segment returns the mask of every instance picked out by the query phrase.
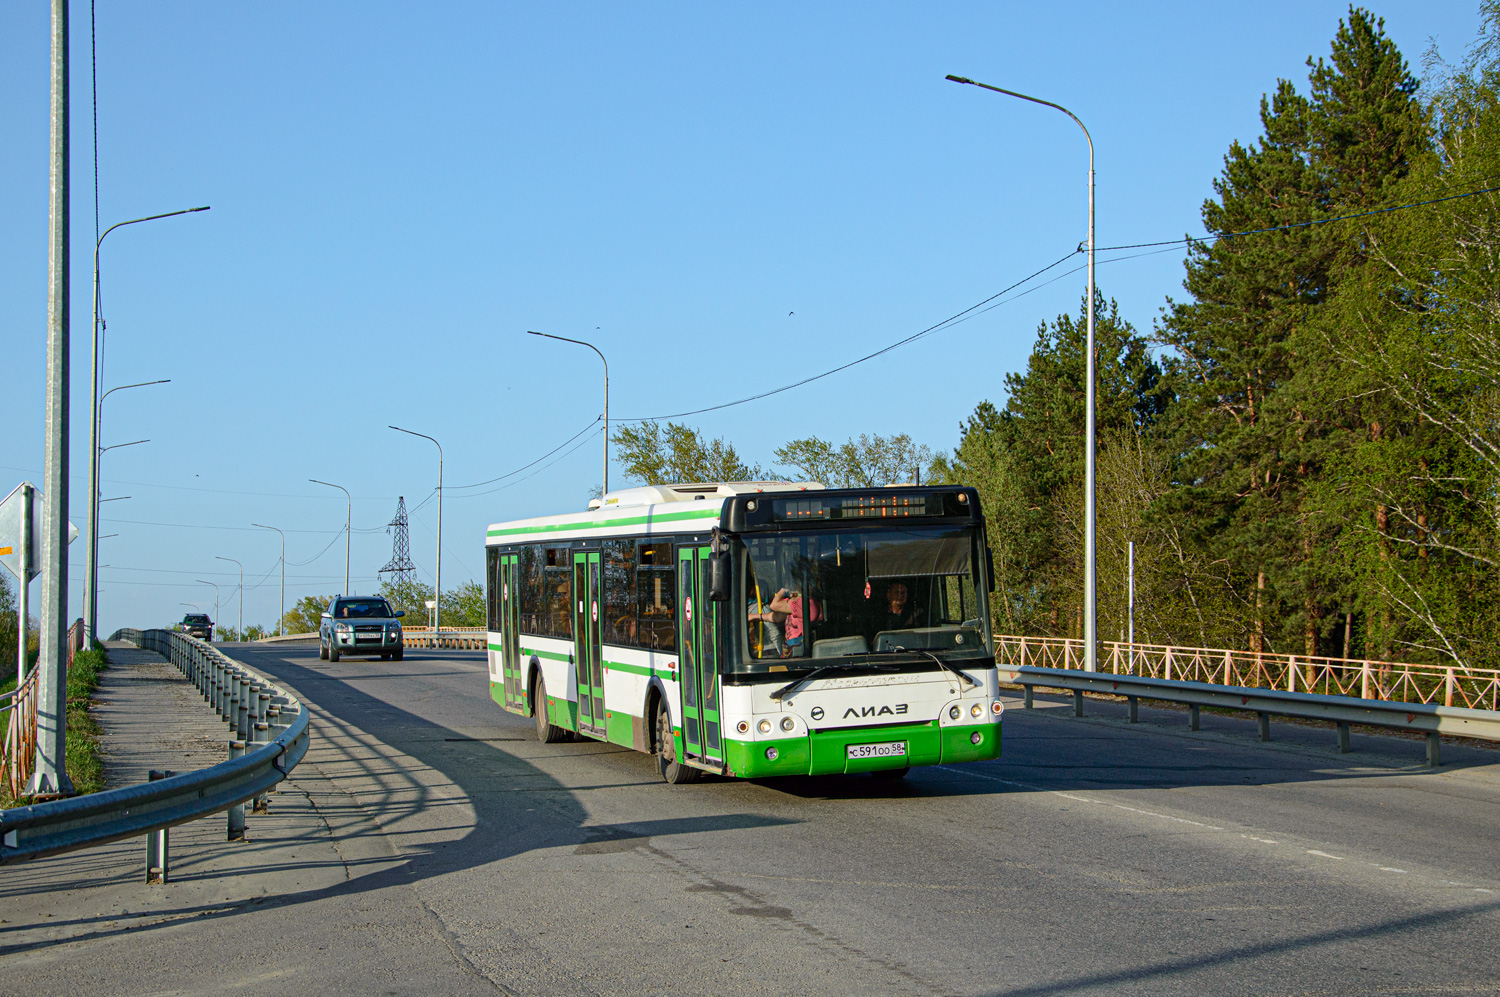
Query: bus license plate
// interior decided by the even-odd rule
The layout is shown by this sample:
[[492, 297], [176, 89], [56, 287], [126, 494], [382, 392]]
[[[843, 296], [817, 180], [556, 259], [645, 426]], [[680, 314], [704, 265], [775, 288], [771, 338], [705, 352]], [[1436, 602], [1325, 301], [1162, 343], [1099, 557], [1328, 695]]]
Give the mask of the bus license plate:
[[899, 757], [906, 755], [906, 742], [901, 741], [870, 744], [852, 745], [847, 746], [847, 758], [852, 759]]

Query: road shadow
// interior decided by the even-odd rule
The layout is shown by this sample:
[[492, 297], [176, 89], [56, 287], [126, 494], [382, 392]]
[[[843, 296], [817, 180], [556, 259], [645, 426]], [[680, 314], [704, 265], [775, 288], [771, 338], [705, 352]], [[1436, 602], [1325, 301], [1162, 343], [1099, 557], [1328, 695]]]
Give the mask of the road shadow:
[[[336, 886], [291, 892], [245, 901], [144, 907], [138, 919], [115, 912], [72, 918], [47, 916], [45, 926], [58, 937], [7, 944], [6, 939], [37, 928], [37, 924], [0, 923], [0, 957], [83, 941], [145, 935], [193, 917], [199, 922], [378, 891], [471, 869], [541, 849], [571, 846], [574, 854], [604, 854], [648, 846], [656, 836], [777, 827], [799, 820], [743, 813], [594, 825], [575, 794], [592, 786], [567, 787], [527, 760], [500, 750], [499, 743], [529, 740], [530, 720], [511, 717], [489, 702], [483, 682], [475, 689], [492, 727], [511, 725], [494, 739], [475, 737], [368, 694], [339, 674], [329, 674], [288, 658], [295, 648], [261, 648], [247, 653], [244, 646], [225, 645], [226, 652], [249, 667], [291, 687], [312, 708], [313, 738], [348, 746], [334, 757], [318, 756], [322, 764], [337, 764], [335, 783], [365, 777], [359, 798], [330, 796], [316, 803], [317, 812], [332, 827], [355, 828], [339, 836], [341, 860], [284, 861], [256, 867], [249, 875], [341, 866], [350, 878]], [[119, 855], [87, 850], [66, 880], [46, 885], [58, 891], [137, 882], [135, 863], [122, 870]], [[420, 816], [425, 822], [405, 836], [401, 852], [350, 856], [348, 845], [360, 838], [378, 839], [403, 820]], [[395, 751], [440, 774], [449, 784], [434, 786], [412, 777], [389, 756]], [[549, 745], [548, 758], [629, 750], [591, 742]], [[210, 880], [224, 874], [210, 867], [196, 873], [190, 863], [174, 865], [174, 883]], [[442, 820], [445, 808], [472, 807], [473, 819]], [[425, 675], [460, 674], [439, 668]], [[249, 827], [253, 839], [257, 819], [252, 816]]]

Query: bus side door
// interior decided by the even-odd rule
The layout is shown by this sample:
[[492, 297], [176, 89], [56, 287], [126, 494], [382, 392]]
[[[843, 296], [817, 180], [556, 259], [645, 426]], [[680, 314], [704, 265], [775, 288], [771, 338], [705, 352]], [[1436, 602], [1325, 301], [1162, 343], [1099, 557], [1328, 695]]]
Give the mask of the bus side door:
[[516, 554], [501, 554], [499, 561], [498, 577], [496, 581], [500, 589], [501, 666], [504, 694], [504, 707], [521, 712], [525, 709], [524, 700], [523, 678], [520, 674], [521, 667], [519, 645], [518, 572], [518, 558]]
[[601, 553], [596, 550], [574, 552], [574, 637], [578, 698], [579, 730], [601, 739], [605, 738], [605, 722], [600, 615]]
[[720, 725], [720, 696], [716, 649], [718, 606], [708, 599], [709, 583], [710, 548], [706, 546], [679, 547], [677, 565], [681, 707], [684, 748], [687, 755], [714, 764], [722, 764], [723, 756]]

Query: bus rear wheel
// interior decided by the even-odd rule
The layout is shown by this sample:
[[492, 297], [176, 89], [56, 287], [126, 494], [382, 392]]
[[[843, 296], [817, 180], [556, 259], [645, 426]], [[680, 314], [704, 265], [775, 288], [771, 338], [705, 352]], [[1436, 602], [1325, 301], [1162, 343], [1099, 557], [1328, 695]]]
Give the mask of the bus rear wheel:
[[539, 672], [533, 682], [532, 693], [532, 700], [536, 726], [537, 739], [543, 743], [559, 743], [567, 737], [567, 731], [560, 727], [551, 723], [548, 717], [544, 684]]
[[677, 759], [674, 739], [670, 721], [669, 711], [665, 705], [659, 705], [656, 716], [658, 759], [659, 770], [663, 778], [668, 784], [677, 785], [695, 782], [700, 776], [700, 772]]

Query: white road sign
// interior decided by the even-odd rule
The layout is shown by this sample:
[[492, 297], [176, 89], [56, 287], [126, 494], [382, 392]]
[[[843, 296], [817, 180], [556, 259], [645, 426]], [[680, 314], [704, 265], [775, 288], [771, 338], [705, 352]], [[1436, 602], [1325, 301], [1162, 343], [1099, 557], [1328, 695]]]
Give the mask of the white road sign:
[[[16, 577], [21, 578], [20, 556], [22, 516], [25, 512], [21, 495], [23, 486], [27, 484], [23, 482], [12, 490], [0, 503], [0, 562]], [[31, 523], [28, 573], [25, 580], [33, 579], [40, 573], [42, 541], [43, 499], [41, 490], [31, 486]], [[70, 521], [68, 535], [70, 543], [78, 537], [79, 530]]]

